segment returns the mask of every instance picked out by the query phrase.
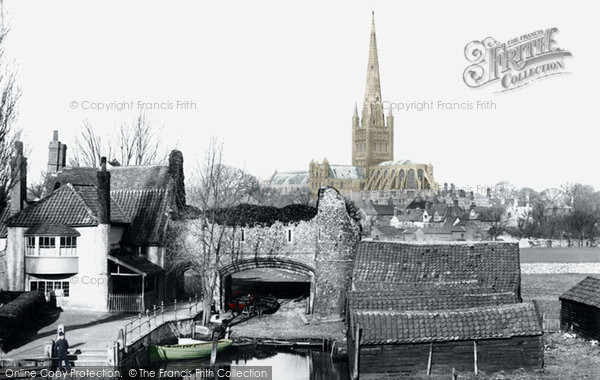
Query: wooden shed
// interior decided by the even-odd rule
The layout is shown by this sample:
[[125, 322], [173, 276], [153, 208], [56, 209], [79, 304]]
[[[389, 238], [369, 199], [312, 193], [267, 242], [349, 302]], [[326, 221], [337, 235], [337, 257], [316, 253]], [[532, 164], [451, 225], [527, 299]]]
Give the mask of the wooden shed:
[[543, 340], [541, 323], [537, 309], [533, 303], [517, 303], [498, 306], [436, 311], [401, 311], [359, 310], [351, 314], [348, 335], [350, 366], [353, 378], [368, 379], [394, 378], [422, 373], [438, 375], [450, 375], [453, 370], [473, 372], [492, 372], [522, 368], [529, 369], [541, 368], [543, 364]]
[[586, 278], [559, 297], [561, 302], [560, 321], [562, 330], [573, 331], [587, 338], [592, 339], [600, 340], [600, 279], [593, 277], [586, 277]]

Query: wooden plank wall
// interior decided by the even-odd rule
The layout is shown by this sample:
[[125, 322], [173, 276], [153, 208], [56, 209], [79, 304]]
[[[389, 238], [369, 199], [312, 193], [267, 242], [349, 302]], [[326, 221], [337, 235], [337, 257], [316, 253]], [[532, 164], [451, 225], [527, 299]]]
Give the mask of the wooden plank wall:
[[600, 310], [595, 307], [567, 300], [561, 300], [561, 310], [560, 314], [561, 324], [561, 328], [566, 331], [572, 330], [586, 338], [600, 340]]
[[[412, 344], [364, 345], [360, 347], [360, 379], [381, 378], [393, 376], [409, 376], [417, 372], [426, 374], [428, 369], [430, 343]], [[515, 337], [508, 339], [494, 339], [477, 341], [477, 367], [479, 372], [493, 372], [523, 368], [528, 369], [539, 368], [543, 367], [543, 337], [538, 336]], [[434, 343], [432, 348], [431, 369], [431, 375], [447, 375], [451, 373], [453, 368], [461, 372], [474, 372], [475, 368], [474, 342], [470, 341], [442, 342]]]

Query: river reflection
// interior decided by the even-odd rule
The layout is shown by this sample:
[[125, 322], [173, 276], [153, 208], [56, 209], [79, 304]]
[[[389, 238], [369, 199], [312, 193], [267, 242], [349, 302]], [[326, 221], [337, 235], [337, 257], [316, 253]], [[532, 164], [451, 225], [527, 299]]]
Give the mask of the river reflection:
[[[297, 350], [266, 347], [252, 347], [234, 347], [224, 352], [220, 353], [217, 362], [217, 368], [228, 370], [230, 367], [243, 366], [272, 367], [272, 380], [348, 380], [348, 362], [333, 361], [328, 353], [309, 350]], [[190, 375], [177, 377], [170, 376], [162, 378], [190, 380], [209, 379], [207, 375], [209, 371], [203, 370], [209, 368], [208, 358], [192, 361], [168, 362], [160, 368], [164, 371], [170, 371], [171, 375], [179, 373], [190, 373]], [[229, 377], [218, 377], [218, 379], [229, 379]]]

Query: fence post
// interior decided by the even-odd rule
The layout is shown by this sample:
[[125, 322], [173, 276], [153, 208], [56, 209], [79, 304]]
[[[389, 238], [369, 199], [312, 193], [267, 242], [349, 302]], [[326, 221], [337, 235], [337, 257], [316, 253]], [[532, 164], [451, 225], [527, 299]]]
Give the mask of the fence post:
[[174, 302], [174, 312], [175, 316], [174, 317], [176, 322], [177, 320], [177, 299], [175, 299]]
[[189, 315], [191, 318], [192, 314], [192, 299], [190, 295], [189, 300]]
[[153, 317], [155, 325], [155, 327], [157, 326], [156, 319], [156, 306], [154, 303], [153, 308]]
[[138, 326], [139, 328], [139, 336], [141, 339], [142, 333], [142, 315], [140, 312], [139, 314]]
[[150, 319], [149, 312], [149, 311], [150, 310], [146, 309], [146, 314], [148, 326], [148, 329], [150, 332], [151, 328]]
[[196, 292], [195, 294], [195, 311], [197, 314], [198, 310], [198, 297]]
[[164, 301], [161, 301], [161, 308], [162, 322], [164, 325]]

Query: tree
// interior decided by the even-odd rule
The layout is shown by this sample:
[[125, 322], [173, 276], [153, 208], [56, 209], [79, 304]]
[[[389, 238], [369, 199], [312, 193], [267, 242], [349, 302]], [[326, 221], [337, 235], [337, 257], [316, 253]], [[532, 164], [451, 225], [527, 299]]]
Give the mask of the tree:
[[141, 112], [132, 122], [121, 124], [116, 134], [112, 136], [108, 135], [98, 136], [89, 120], [83, 120], [81, 135], [76, 138], [72, 156], [70, 160], [71, 166], [83, 166], [94, 167], [99, 166], [101, 157], [105, 156], [111, 161], [115, 160], [122, 166], [139, 165], [148, 165], [155, 164], [165, 161], [166, 154], [161, 147], [161, 131], [148, 118], [145, 112]]
[[188, 203], [197, 210], [190, 218], [175, 224], [176, 231], [173, 237], [175, 246], [171, 247], [169, 263], [171, 271], [192, 269], [199, 274], [202, 282], [203, 297], [204, 323], [208, 322], [212, 304], [219, 281], [219, 268], [226, 255], [234, 255], [240, 251], [238, 240], [233, 238], [236, 233], [236, 227], [218, 223], [219, 220], [228, 219], [227, 212], [234, 212], [236, 206], [252, 199], [253, 183], [250, 176], [242, 170], [225, 165], [223, 161], [223, 145], [212, 139], [203, 161], [198, 165], [191, 180], [192, 185], [187, 192]]
[[508, 224], [508, 220], [505, 214], [505, 207], [494, 206], [487, 210], [487, 218], [489, 222], [489, 226], [488, 233], [490, 234], [491, 240], [497, 240], [498, 236], [502, 235], [507, 229]]
[[15, 128], [14, 124], [17, 112], [16, 106], [21, 94], [20, 90], [16, 83], [16, 74], [12, 67], [6, 63], [5, 56], [5, 44], [9, 29], [4, 23], [3, 14], [1, 14], [0, 39], [0, 211], [6, 205], [10, 190], [14, 184], [15, 180], [15, 173], [12, 172], [10, 162], [13, 155], [15, 142], [19, 137], [20, 131]]

